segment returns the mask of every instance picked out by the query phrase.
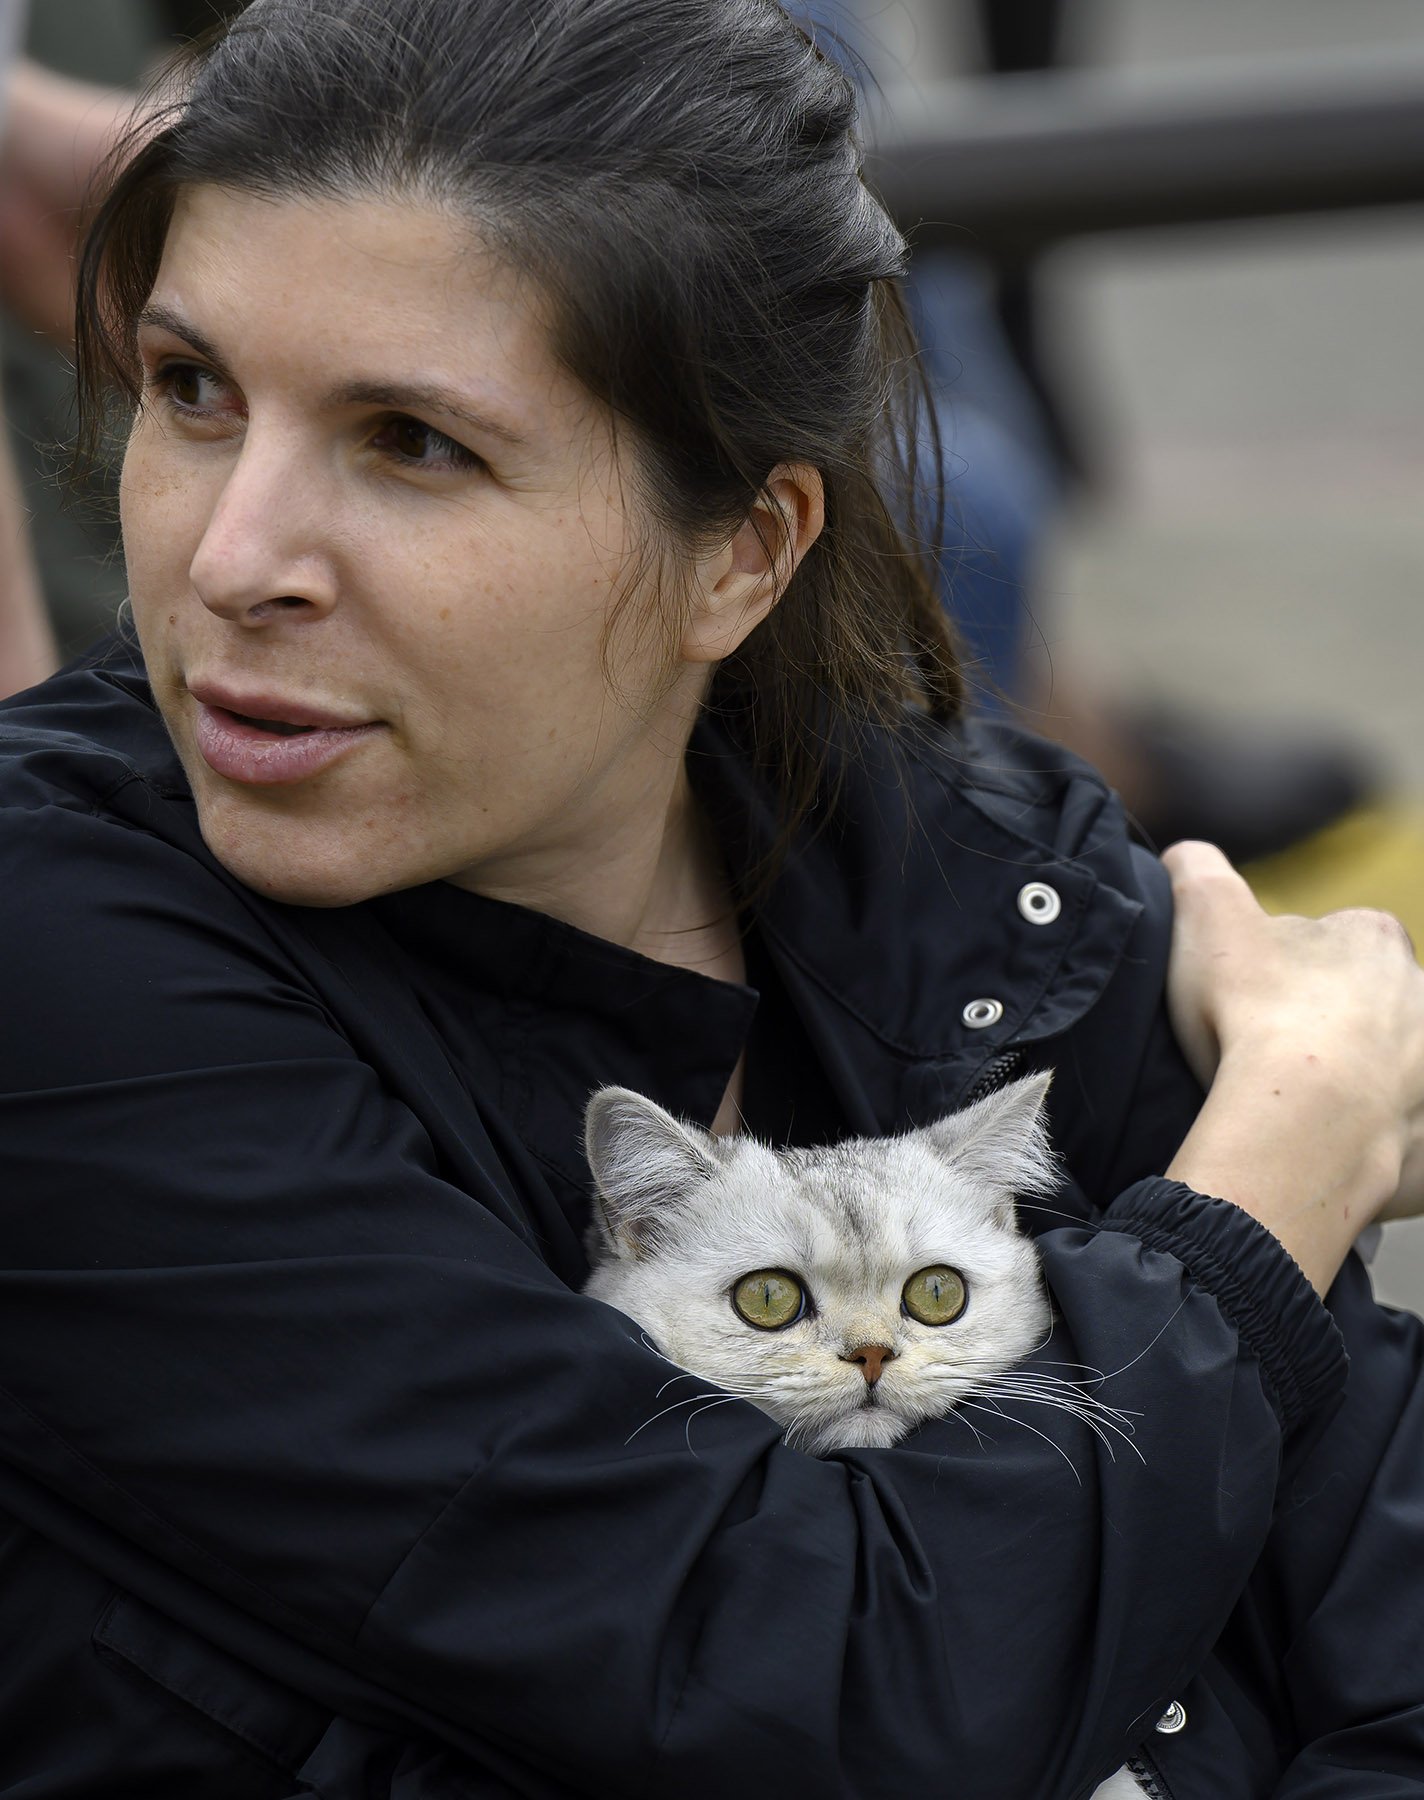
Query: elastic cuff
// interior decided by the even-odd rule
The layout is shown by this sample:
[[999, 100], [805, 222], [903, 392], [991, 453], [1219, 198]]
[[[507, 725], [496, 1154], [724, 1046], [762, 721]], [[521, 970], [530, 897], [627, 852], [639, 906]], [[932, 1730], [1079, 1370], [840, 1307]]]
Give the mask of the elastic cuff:
[[1331, 1315], [1289, 1252], [1267, 1228], [1236, 1204], [1200, 1194], [1180, 1182], [1155, 1177], [1138, 1183], [1118, 1197], [1101, 1220], [1101, 1226], [1135, 1235], [1146, 1247], [1173, 1255], [1212, 1297], [1260, 1365], [1264, 1384], [1286, 1434], [1312, 1419], [1321, 1407], [1337, 1402], [1343, 1392], [1348, 1361], [1342, 1336]]

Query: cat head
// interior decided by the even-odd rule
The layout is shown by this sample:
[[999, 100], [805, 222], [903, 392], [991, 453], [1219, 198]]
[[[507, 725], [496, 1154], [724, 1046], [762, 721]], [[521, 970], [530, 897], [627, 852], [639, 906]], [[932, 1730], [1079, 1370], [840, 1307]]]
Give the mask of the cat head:
[[1026, 1355], [1047, 1334], [1050, 1318], [1033, 1246], [1016, 1225], [1014, 1195], [1050, 1189], [1057, 1179], [1042, 1117], [1049, 1075], [1023, 1079], [932, 1125], [891, 1138], [854, 1140], [821, 1149], [777, 1152], [749, 1138], [718, 1138], [676, 1119], [645, 1097], [617, 1087], [596, 1092], [587, 1110], [586, 1149], [598, 1192], [589, 1246], [594, 1271], [585, 1289], [635, 1318], [673, 1362], [753, 1401], [787, 1428], [788, 1441], [810, 1452], [892, 1444], [916, 1424], [944, 1413]]

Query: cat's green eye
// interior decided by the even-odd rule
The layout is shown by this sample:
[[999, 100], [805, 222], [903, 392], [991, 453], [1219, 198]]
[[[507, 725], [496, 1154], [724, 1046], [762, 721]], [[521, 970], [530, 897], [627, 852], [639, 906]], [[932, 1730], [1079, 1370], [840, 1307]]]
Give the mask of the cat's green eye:
[[759, 1270], [742, 1277], [732, 1289], [731, 1298], [735, 1310], [744, 1321], [760, 1329], [777, 1330], [796, 1322], [805, 1312], [806, 1296], [801, 1283], [793, 1276], [781, 1270]]
[[908, 1316], [925, 1325], [936, 1326], [948, 1324], [958, 1318], [967, 1304], [967, 1285], [959, 1272], [949, 1266], [937, 1265], [920, 1270], [909, 1278], [902, 1291], [902, 1308]]

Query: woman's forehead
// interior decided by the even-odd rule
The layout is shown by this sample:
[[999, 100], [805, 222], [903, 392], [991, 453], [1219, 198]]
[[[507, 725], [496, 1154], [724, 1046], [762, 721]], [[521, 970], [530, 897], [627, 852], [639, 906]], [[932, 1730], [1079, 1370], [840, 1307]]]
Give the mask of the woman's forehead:
[[464, 218], [430, 204], [365, 195], [342, 198], [272, 198], [205, 184], [180, 191], [143, 324], [180, 335], [194, 348], [207, 349], [240, 381], [247, 371], [294, 379], [353, 400], [398, 405], [397, 390], [408, 390], [407, 404], [439, 395], [491, 425], [500, 435], [527, 441], [550, 429], [567, 438], [570, 408], [585, 414], [592, 401], [554, 357], [544, 296], [534, 282], [502, 259]]

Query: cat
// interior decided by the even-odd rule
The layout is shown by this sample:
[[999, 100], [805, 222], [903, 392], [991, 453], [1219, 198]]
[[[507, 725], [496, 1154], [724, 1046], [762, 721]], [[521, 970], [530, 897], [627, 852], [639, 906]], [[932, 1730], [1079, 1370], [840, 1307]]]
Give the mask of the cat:
[[851, 1140], [823, 1148], [778, 1151], [747, 1137], [716, 1138], [627, 1089], [601, 1088], [587, 1106], [585, 1142], [596, 1190], [587, 1291], [635, 1319], [671, 1362], [758, 1406], [784, 1427], [787, 1442], [810, 1454], [893, 1444], [916, 1426], [987, 1392], [1050, 1334], [1051, 1316], [1033, 1243], [1017, 1227], [1015, 1195], [1052, 1189], [1057, 1173], [1042, 1114], [1050, 1075], [1023, 1078], [930, 1125], [895, 1137]]
[[[777, 1151], [750, 1138], [719, 1138], [677, 1119], [645, 1096], [613, 1086], [595, 1092], [586, 1111], [585, 1148], [596, 1187], [586, 1291], [634, 1318], [670, 1361], [724, 1390], [676, 1401], [665, 1411], [737, 1397], [751, 1401], [784, 1427], [786, 1442], [808, 1453], [892, 1445], [920, 1423], [998, 1394], [1073, 1411], [1101, 1436], [1131, 1440], [1129, 1418], [1057, 1376], [1010, 1372], [1050, 1335], [1051, 1313], [1034, 1247], [1016, 1223], [1015, 1196], [1052, 1190], [1058, 1177], [1042, 1114], [1051, 1076], [1021, 1078], [929, 1126], [894, 1137], [852, 1140], [824, 1148]], [[1093, 1800], [1122, 1800], [1146, 1789], [1127, 1766], [1094, 1791]]]

